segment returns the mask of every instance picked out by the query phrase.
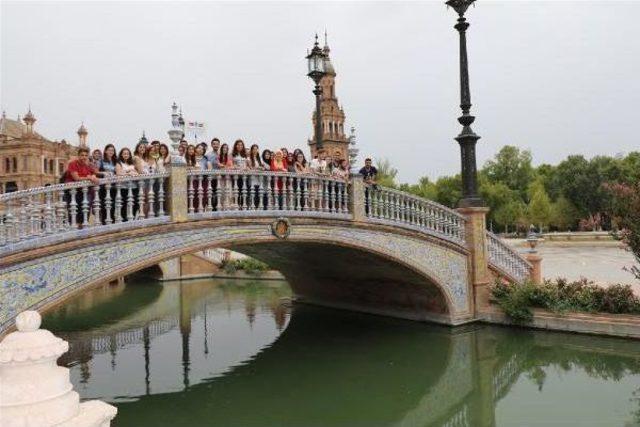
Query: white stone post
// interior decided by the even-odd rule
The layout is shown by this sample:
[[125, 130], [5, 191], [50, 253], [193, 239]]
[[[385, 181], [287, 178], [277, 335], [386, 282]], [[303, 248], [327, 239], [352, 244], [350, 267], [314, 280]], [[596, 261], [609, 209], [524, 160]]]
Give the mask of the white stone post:
[[69, 379], [69, 369], [57, 366], [56, 361], [61, 355], [68, 351], [69, 346], [67, 342], [48, 331], [40, 329], [41, 317], [37, 311], [26, 311], [19, 314], [16, 319], [17, 332], [10, 333], [0, 344], [0, 427], [109, 427], [111, 421], [116, 415], [117, 409], [113, 406], [101, 401], [96, 400], [80, 403], [78, 393], [74, 391]]

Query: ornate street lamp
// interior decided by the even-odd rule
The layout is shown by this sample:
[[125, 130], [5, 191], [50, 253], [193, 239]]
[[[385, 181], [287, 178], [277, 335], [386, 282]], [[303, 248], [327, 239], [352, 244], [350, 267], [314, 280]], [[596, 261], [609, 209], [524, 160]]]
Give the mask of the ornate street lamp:
[[468, 66], [466, 42], [466, 31], [469, 26], [465, 19], [464, 14], [467, 9], [476, 0], [449, 0], [445, 3], [454, 9], [459, 15], [457, 23], [454, 27], [459, 32], [460, 38], [460, 72], [461, 106], [462, 114], [458, 119], [459, 123], [463, 126], [461, 133], [455, 139], [459, 142], [461, 153], [461, 172], [463, 188], [462, 189], [462, 199], [459, 204], [462, 207], [483, 206], [483, 202], [478, 193], [477, 182], [477, 173], [475, 147], [480, 136], [474, 133], [470, 126], [476, 118], [470, 114], [471, 102], [469, 83]]
[[325, 56], [322, 50], [319, 46], [318, 40], [318, 36], [316, 33], [314, 47], [306, 57], [308, 61], [308, 76], [314, 81], [315, 85], [313, 92], [316, 98], [316, 110], [315, 133], [316, 151], [322, 149], [322, 133], [321, 114], [320, 110], [322, 89], [320, 86], [320, 82], [325, 73]]

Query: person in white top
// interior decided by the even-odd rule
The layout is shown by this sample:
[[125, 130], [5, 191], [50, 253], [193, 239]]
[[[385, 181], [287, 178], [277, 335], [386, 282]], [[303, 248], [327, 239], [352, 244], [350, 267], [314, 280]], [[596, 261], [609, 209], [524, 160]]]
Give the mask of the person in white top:
[[147, 150], [146, 143], [138, 143], [134, 149], [133, 158], [134, 163], [138, 174], [145, 174], [150, 173], [150, 165], [146, 162], [145, 157]]
[[138, 175], [132, 157], [130, 150], [127, 148], [122, 148], [118, 156], [118, 161], [115, 168], [115, 174], [118, 176], [133, 176]]
[[318, 154], [316, 154], [311, 161], [309, 165], [309, 169], [313, 172], [320, 174], [324, 174], [326, 170], [327, 164], [324, 157], [324, 153], [323, 152], [320, 156], [319, 158]]

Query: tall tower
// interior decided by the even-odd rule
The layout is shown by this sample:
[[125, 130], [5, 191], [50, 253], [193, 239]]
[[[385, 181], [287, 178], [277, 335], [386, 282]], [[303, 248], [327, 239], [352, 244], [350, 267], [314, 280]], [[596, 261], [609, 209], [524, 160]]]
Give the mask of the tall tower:
[[[322, 131], [322, 142], [323, 146], [321, 152], [317, 152], [315, 140], [309, 140], [309, 144], [312, 157], [317, 154], [323, 153], [332, 158], [349, 159], [349, 138], [345, 134], [344, 129], [345, 115], [343, 109], [339, 106], [337, 98], [335, 94], [335, 80], [336, 74], [330, 59], [330, 49], [327, 42], [327, 36], [325, 31], [325, 44], [323, 50], [325, 57], [325, 71], [326, 73], [320, 81], [320, 85], [322, 89], [320, 113], [321, 117]], [[312, 115], [312, 123], [315, 129], [316, 116], [314, 111]]]
[[87, 148], [87, 138], [88, 132], [86, 128], [83, 123], [82, 123], [80, 127], [77, 132], [77, 133], [79, 137], [79, 146]]

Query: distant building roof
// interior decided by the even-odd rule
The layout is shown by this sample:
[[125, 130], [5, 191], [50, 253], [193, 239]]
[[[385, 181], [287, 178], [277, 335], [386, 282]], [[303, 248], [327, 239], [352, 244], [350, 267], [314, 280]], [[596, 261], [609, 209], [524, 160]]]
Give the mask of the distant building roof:
[[[4, 116], [0, 118], [0, 135], [6, 136], [12, 139], [19, 139], [23, 137], [23, 134], [26, 134], [27, 126], [18, 120], [9, 119]], [[36, 138], [40, 138], [49, 141], [41, 135], [34, 131], [33, 134]]]

